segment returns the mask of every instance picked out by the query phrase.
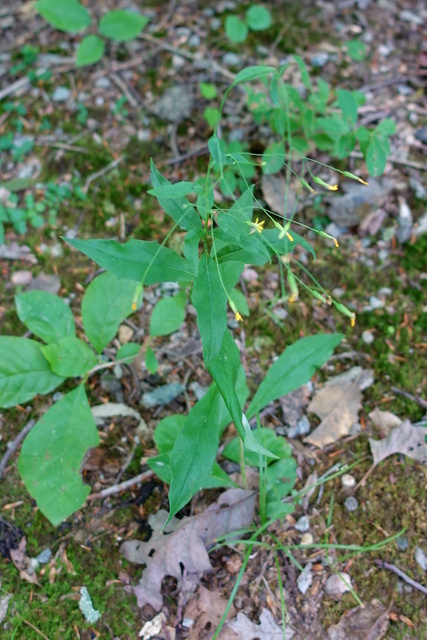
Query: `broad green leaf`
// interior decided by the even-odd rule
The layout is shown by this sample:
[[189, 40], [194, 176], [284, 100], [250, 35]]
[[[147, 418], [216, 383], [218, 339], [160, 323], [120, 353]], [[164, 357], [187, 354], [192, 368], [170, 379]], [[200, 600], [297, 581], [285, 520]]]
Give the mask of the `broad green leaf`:
[[174, 414], [176, 415], [171, 415], [164, 418], [157, 424], [153, 437], [159, 454], [169, 453], [173, 448], [177, 437], [183, 426], [186, 419], [186, 416], [182, 414]]
[[152, 348], [148, 347], [146, 352], [145, 361], [146, 366], [148, 371], [152, 374], [154, 375], [157, 371], [158, 367], [159, 364], [157, 359]]
[[336, 144], [336, 154], [338, 158], [344, 158], [348, 157], [353, 150], [356, 144], [356, 138], [354, 133], [351, 132], [339, 138]]
[[205, 232], [201, 228], [200, 230], [192, 229], [185, 234], [183, 249], [183, 252], [186, 259], [191, 266], [195, 274], [197, 274], [199, 266], [199, 246], [200, 242], [203, 237]]
[[[246, 264], [262, 265], [270, 260], [270, 256], [264, 245], [258, 238], [254, 238], [254, 240], [249, 241], [244, 239], [240, 240], [240, 244], [226, 244], [221, 250], [217, 251], [217, 259], [220, 264], [232, 262], [238, 262]], [[227, 235], [220, 230], [215, 230], [215, 237], [223, 240], [227, 240]], [[240, 245], [246, 245], [249, 248], [244, 248]]]
[[226, 264], [221, 264], [219, 265], [222, 281], [228, 295], [229, 295], [238, 282], [241, 275], [245, 266], [243, 262], [231, 261]]
[[294, 59], [298, 66], [300, 71], [301, 79], [303, 83], [306, 88], [311, 90], [311, 82], [309, 73], [307, 67], [302, 58], [298, 55], [294, 55]]
[[147, 459], [147, 464], [162, 481], [168, 484], [170, 484], [172, 480], [172, 474], [170, 466], [170, 458], [169, 453], [164, 453], [157, 456]]
[[139, 353], [141, 348], [140, 344], [130, 342], [121, 346], [118, 350], [116, 356], [116, 361], [123, 361], [126, 363], [132, 362]]
[[162, 298], [156, 305], [153, 310], [150, 321], [150, 336], [166, 336], [178, 330], [184, 321], [185, 317], [185, 307], [186, 297], [184, 291], [175, 296]]
[[197, 323], [202, 338], [205, 366], [207, 367], [220, 351], [223, 337], [226, 330], [227, 318], [227, 295], [220, 280], [218, 264], [208, 255], [204, 254], [200, 261], [198, 274], [194, 281], [194, 285], [192, 295], [192, 301], [197, 312]]
[[76, 66], [79, 67], [93, 64], [99, 61], [104, 54], [105, 48], [105, 43], [102, 39], [95, 35], [90, 35], [83, 38], [78, 47], [76, 54]]
[[267, 374], [259, 387], [248, 409], [249, 418], [260, 412], [263, 408], [271, 402], [298, 388], [309, 381], [316, 369], [324, 364], [332, 354], [334, 348], [343, 338], [343, 334], [317, 334], [299, 340], [287, 348], [268, 370]]
[[[171, 484], [172, 478], [172, 474], [170, 466], [170, 461], [168, 452], [147, 460], [147, 464], [162, 481], [168, 484]], [[226, 487], [237, 488], [237, 486], [215, 461], [212, 468], [212, 474], [205, 479], [202, 489], [208, 489]]]
[[230, 15], [226, 17], [225, 26], [225, 31], [227, 36], [231, 42], [237, 43], [241, 43], [245, 41], [247, 37], [248, 33], [248, 28], [244, 22], [235, 15]]
[[199, 86], [201, 94], [205, 99], [210, 100], [215, 99], [218, 95], [216, 87], [213, 84], [209, 83], [201, 82]]
[[63, 382], [64, 378], [54, 374], [42, 352], [42, 344], [26, 338], [6, 336], [0, 338], [0, 406], [6, 408], [27, 402], [38, 394], [47, 394]]
[[380, 122], [377, 126], [375, 130], [375, 134], [382, 136], [382, 135], [387, 136], [393, 135], [396, 131], [396, 125], [395, 121], [391, 118], [386, 118]]
[[220, 120], [220, 111], [218, 108], [214, 107], [207, 107], [204, 111], [203, 116], [207, 123], [211, 128], [211, 129], [215, 129], [217, 126]]
[[295, 459], [289, 456], [290, 457], [283, 457], [279, 460], [268, 466], [266, 470], [265, 477], [267, 484], [267, 502], [271, 501], [280, 500], [290, 493], [297, 478], [297, 463]]
[[232, 301], [235, 305], [237, 309], [241, 314], [245, 316], [249, 316], [249, 310], [247, 300], [244, 294], [238, 289], [234, 288], [229, 294]]
[[[240, 406], [244, 408], [249, 395], [249, 390], [247, 384], [245, 371], [242, 365], [240, 365], [237, 376], [237, 380], [235, 386], [237, 396]], [[220, 433], [222, 434], [225, 429], [233, 420], [221, 395], [220, 406], [220, 418], [219, 416]]]
[[233, 168], [227, 168], [224, 172], [220, 181], [219, 185], [222, 193], [228, 198], [234, 198], [234, 194], [237, 188], [237, 177]]
[[[202, 230], [202, 224], [199, 216], [191, 203], [186, 198], [181, 196], [181, 197], [168, 198], [158, 197], [159, 204], [164, 209], [165, 213], [171, 217], [182, 229], [189, 231], [192, 229]], [[151, 159], [150, 168], [150, 174], [151, 182], [154, 188], [173, 186], [157, 169], [153, 161]]]
[[265, 241], [266, 247], [272, 256], [277, 254], [278, 256], [287, 254], [293, 251], [297, 245], [301, 245], [305, 249], [310, 252], [314, 260], [316, 259], [316, 254], [310, 243], [303, 237], [298, 234], [292, 229], [290, 230], [290, 234], [293, 239], [291, 242], [285, 234], [283, 238], [279, 239], [280, 231], [276, 229], [267, 229], [261, 234], [261, 238]]
[[272, 21], [270, 11], [265, 7], [259, 4], [257, 4], [249, 7], [246, 13], [246, 22], [249, 28], [254, 31], [259, 31], [270, 28]]
[[59, 342], [42, 347], [43, 354], [50, 364], [53, 371], [57, 374], [64, 377], [75, 377], [84, 375], [98, 363], [97, 359], [95, 354], [86, 343], [76, 337], [70, 336], [71, 337], [62, 338]]
[[364, 42], [357, 40], [351, 40], [344, 45], [346, 46], [348, 55], [355, 61], [359, 62], [364, 60], [366, 53], [366, 46]]
[[218, 448], [219, 440], [219, 391], [213, 384], [206, 394], [190, 411], [178, 435], [173, 448], [170, 453], [170, 465], [172, 472], [172, 478], [169, 495], [170, 511], [168, 520], [180, 510], [204, 485], [211, 474]]
[[109, 12], [100, 19], [99, 26], [99, 30], [102, 35], [112, 40], [121, 42], [131, 40], [137, 37], [149, 21], [149, 18], [132, 11], [122, 10], [115, 10]]
[[247, 82], [258, 79], [264, 78], [276, 72], [278, 70], [274, 67], [270, 66], [259, 65], [247, 67], [238, 73], [233, 81], [232, 86], [243, 82]]
[[327, 134], [331, 136], [340, 136], [345, 134], [349, 131], [349, 127], [347, 123], [337, 117], [320, 117], [316, 119], [316, 124]]
[[83, 385], [79, 385], [76, 389], [68, 393], [48, 410], [30, 432], [23, 444], [18, 462], [18, 468], [28, 491], [35, 500], [43, 513], [55, 527], [82, 506], [90, 492], [90, 487], [82, 481], [80, 470], [85, 456], [90, 447], [95, 447], [100, 443], [98, 434]]
[[79, 32], [87, 28], [91, 22], [91, 17], [87, 10], [81, 3], [74, 0], [40, 0], [35, 3], [35, 8], [40, 15], [51, 25], [55, 28], [64, 32], [75, 33]]
[[126, 244], [121, 244], [114, 240], [84, 240], [64, 238], [69, 244], [79, 250], [120, 279], [134, 280], [146, 285], [162, 282], [187, 282], [193, 280], [194, 276], [193, 269], [187, 261], [172, 250], [165, 247], [156, 242], [130, 239]]
[[75, 325], [71, 310], [67, 304], [59, 297], [47, 292], [35, 290], [23, 293], [15, 296], [16, 309], [20, 319], [30, 330], [35, 335], [39, 337], [46, 343], [58, 342], [63, 337], [75, 335]]
[[344, 120], [349, 120], [352, 125], [355, 125], [357, 120], [358, 106], [352, 92], [344, 89], [337, 89], [336, 94], [337, 92], [338, 103], [342, 113]]
[[222, 141], [219, 140], [216, 134], [215, 134], [209, 138], [208, 143], [208, 148], [213, 160], [218, 166], [217, 168], [221, 175], [223, 175], [223, 168], [226, 163], [226, 158], [223, 147]]
[[280, 500], [276, 501], [275, 500], [271, 501], [268, 501], [267, 504], [266, 514], [267, 520], [276, 520], [285, 516], [291, 514], [295, 512], [296, 506], [293, 502], [283, 502]]
[[366, 164], [369, 174], [374, 177], [382, 175], [386, 166], [387, 154], [382, 140], [375, 136], [372, 136], [366, 151]]
[[221, 347], [221, 349], [217, 356], [213, 359], [208, 369], [236, 426], [240, 437], [243, 441], [246, 448], [257, 453], [275, 458], [276, 456], [258, 442], [255, 438], [248, 422], [242, 410], [242, 405], [236, 391], [238, 378], [241, 367], [239, 351], [230, 332], [226, 330]]
[[155, 196], [157, 198], [173, 199], [185, 197], [194, 191], [194, 184], [191, 182], [182, 181], [175, 184], [169, 184], [154, 188], [148, 191], [148, 194]]
[[[262, 427], [252, 431], [254, 438], [263, 446], [273, 453], [275, 457], [266, 457], [267, 464], [269, 464], [278, 458], [289, 458], [292, 454], [292, 450], [290, 446], [284, 438], [276, 435], [272, 429]], [[227, 444], [222, 453], [223, 456], [232, 461], [239, 462], [240, 458], [239, 442], [239, 438], [235, 438]], [[251, 466], [258, 467], [260, 462], [258, 455], [251, 451], [245, 451], [245, 463]]]
[[199, 213], [202, 218], [206, 221], [210, 218], [212, 210], [214, 203], [214, 189], [212, 184], [210, 184], [199, 193], [197, 200], [197, 208]]
[[262, 157], [262, 169], [264, 174], [268, 175], [273, 174], [279, 172], [282, 168], [284, 163], [285, 155], [285, 150], [283, 142], [275, 142], [268, 146], [265, 150]]
[[91, 282], [83, 298], [82, 305], [82, 319], [86, 335], [98, 353], [101, 353], [117, 333], [120, 325], [132, 312], [132, 306], [137, 286], [134, 280], [118, 280], [116, 276], [107, 271], [101, 274]]

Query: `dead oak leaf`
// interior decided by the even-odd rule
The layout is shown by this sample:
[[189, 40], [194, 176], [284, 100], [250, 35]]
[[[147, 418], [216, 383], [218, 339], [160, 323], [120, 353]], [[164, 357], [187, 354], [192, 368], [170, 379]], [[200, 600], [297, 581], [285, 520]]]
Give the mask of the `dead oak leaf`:
[[427, 434], [427, 428], [420, 426], [414, 426], [407, 420], [392, 431], [387, 438], [380, 440], [368, 439], [373, 457], [373, 462], [374, 466], [389, 456], [398, 453], [403, 454], [423, 464], [427, 464], [427, 445], [425, 441]]
[[327, 636], [329, 640], [380, 640], [384, 638], [389, 626], [389, 611], [379, 602], [374, 600], [369, 604], [354, 608], [345, 614], [341, 619], [338, 624], [333, 626], [328, 629]]
[[329, 380], [313, 399], [308, 407], [308, 412], [315, 413], [321, 418], [321, 422], [315, 430], [305, 438], [304, 442], [320, 447], [335, 443], [339, 439], [349, 434], [352, 427], [358, 420], [358, 413], [361, 408], [361, 390], [366, 388], [368, 372], [362, 370], [358, 367], [354, 367], [344, 374]]
[[254, 513], [256, 493], [251, 491], [238, 489], [230, 489], [222, 494], [216, 503], [212, 504], [205, 512], [193, 517], [185, 517], [179, 523], [175, 531], [167, 535], [161, 532], [154, 532], [149, 542], [135, 541], [125, 542], [120, 549], [128, 560], [147, 565], [138, 584], [133, 590], [137, 598], [138, 606], [142, 607], [147, 603], [157, 610], [161, 609], [163, 602], [161, 591], [162, 581], [165, 576], [176, 577], [178, 592], [182, 585], [182, 571], [184, 567], [188, 573], [203, 573], [212, 570], [208, 554], [206, 549], [219, 537], [247, 527], [252, 523]]
[[[282, 627], [278, 626], [273, 616], [270, 611], [266, 609], [262, 609], [260, 616], [260, 624], [253, 623], [244, 613], [239, 613], [235, 619], [225, 624], [223, 633], [220, 633], [219, 640], [238, 640], [242, 639], [247, 640], [283, 640], [283, 638], [289, 640], [294, 636], [294, 631], [287, 625], [285, 635]], [[233, 632], [230, 635], [229, 631]]]
[[[213, 631], [217, 629], [228, 602], [220, 593], [206, 589], [203, 585], [199, 585], [196, 597], [191, 600], [185, 610], [184, 617], [186, 622], [186, 626], [190, 626], [188, 640], [210, 640]], [[233, 618], [237, 612], [232, 604], [228, 616]]]

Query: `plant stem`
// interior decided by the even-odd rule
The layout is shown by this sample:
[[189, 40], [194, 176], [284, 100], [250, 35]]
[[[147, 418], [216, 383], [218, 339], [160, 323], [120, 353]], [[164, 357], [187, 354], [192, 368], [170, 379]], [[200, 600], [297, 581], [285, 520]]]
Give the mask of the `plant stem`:
[[247, 487], [247, 481], [245, 464], [244, 447], [243, 441], [239, 436], [239, 459], [240, 469], [243, 487], [246, 489]]

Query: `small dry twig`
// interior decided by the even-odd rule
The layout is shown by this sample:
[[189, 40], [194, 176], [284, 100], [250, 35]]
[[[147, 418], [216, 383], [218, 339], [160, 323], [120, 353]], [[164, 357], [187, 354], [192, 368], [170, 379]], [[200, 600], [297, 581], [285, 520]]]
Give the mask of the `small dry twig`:
[[91, 183], [97, 179], [103, 176], [107, 173], [113, 169], [124, 160], [125, 156], [123, 155], [117, 158], [101, 169], [88, 176], [88, 177], [82, 190], [86, 193]]
[[0, 480], [3, 475], [9, 460], [12, 455], [29, 432], [34, 426], [36, 422], [33, 418], [26, 424], [18, 435], [14, 440], [9, 443], [6, 451], [3, 457], [0, 462]]
[[137, 484], [141, 484], [145, 480], [151, 478], [154, 474], [153, 470], [149, 470], [138, 475], [120, 484], [116, 484], [97, 493], [92, 494], [88, 496], [87, 501], [92, 501], [96, 499], [103, 499], [112, 495], [119, 493], [128, 489]]
[[374, 561], [376, 565], [380, 568], [386, 569], [393, 572], [410, 585], [425, 594], [427, 594], [427, 588], [422, 585], [411, 578], [409, 576], [399, 569], [393, 564], [388, 563], [378, 559]]

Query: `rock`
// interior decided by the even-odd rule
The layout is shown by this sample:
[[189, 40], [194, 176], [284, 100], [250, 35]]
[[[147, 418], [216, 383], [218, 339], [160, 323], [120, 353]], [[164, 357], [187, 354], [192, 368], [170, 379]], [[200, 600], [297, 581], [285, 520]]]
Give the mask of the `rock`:
[[312, 583], [313, 579], [311, 570], [312, 564], [308, 563], [300, 574], [297, 580], [297, 585], [299, 590], [303, 595], [307, 592]]
[[49, 561], [52, 555], [52, 553], [51, 549], [47, 548], [37, 555], [35, 559], [41, 564], [47, 564]]
[[362, 332], [362, 339], [365, 344], [372, 344], [374, 341], [374, 336], [372, 332], [367, 330], [366, 330]]
[[207, 392], [209, 387], [205, 387], [199, 384], [198, 382], [194, 381], [189, 386], [189, 390], [193, 392], [195, 396], [198, 401], [202, 399]]
[[417, 547], [416, 547], [414, 555], [415, 560], [424, 572], [425, 571], [427, 570], [427, 560], [426, 556], [424, 552], [421, 548]]
[[57, 295], [61, 287], [59, 276], [42, 273], [40, 273], [37, 277], [33, 278], [28, 287], [28, 290], [40, 290], [49, 292]]
[[118, 336], [119, 342], [123, 345], [128, 343], [132, 339], [134, 331], [128, 326], [124, 324], [121, 324], [118, 331]]
[[405, 199], [400, 198], [400, 204], [398, 220], [398, 227], [396, 235], [398, 241], [402, 244], [408, 240], [409, 240], [412, 234], [413, 222], [413, 218], [412, 213]]
[[222, 60], [223, 64], [229, 67], [233, 67], [232, 66], [236, 67], [241, 66], [241, 57], [238, 55], [232, 52], [228, 52], [223, 56]]
[[408, 547], [408, 541], [407, 537], [401, 537], [397, 538], [397, 544], [399, 551], [406, 551]]
[[55, 102], [65, 102], [70, 98], [71, 94], [71, 90], [68, 88], [64, 86], [59, 86], [57, 87], [56, 87], [52, 96], [52, 100]]
[[355, 182], [343, 182], [342, 188], [345, 193], [344, 195], [337, 194], [324, 199], [329, 205], [328, 214], [332, 221], [336, 223], [339, 227], [349, 227], [358, 226], [363, 219], [371, 212], [381, 207], [387, 196], [393, 188], [393, 181], [389, 179], [378, 179], [370, 178], [368, 187]]
[[258, 272], [254, 269], [250, 267], [245, 267], [245, 268], [242, 273], [242, 276], [246, 283], [247, 282], [253, 282], [257, 280], [258, 278]]
[[341, 484], [343, 489], [347, 490], [352, 489], [354, 488], [356, 484], [356, 480], [355, 479], [352, 475], [349, 474], [345, 474], [341, 476]]
[[11, 279], [11, 283], [15, 286], [26, 286], [31, 282], [32, 278], [32, 273], [29, 271], [17, 271], [12, 274]]
[[137, 131], [137, 140], [140, 142], [145, 142], [149, 141], [151, 137], [151, 133], [149, 130], [145, 129], [141, 129]]
[[95, 80], [94, 86], [97, 88], [107, 89], [111, 86], [111, 82], [108, 77], [104, 76], [101, 76]]
[[300, 517], [295, 526], [296, 529], [301, 532], [308, 532], [310, 528], [310, 522], [308, 517], [304, 515], [304, 516]]
[[421, 26], [424, 24], [424, 18], [419, 15], [409, 10], [404, 10], [400, 11], [399, 16], [400, 19], [411, 23], [416, 25]]
[[400, 95], [407, 96], [413, 93], [413, 89], [406, 85], [401, 84], [397, 85], [397, 90]]
[[355, 497], [351, 496], [350, 496], [345, 499], [344, 504], [344, 505], [347, 510], [347, 511], [351, 512], [355, 511], [358, 507], [359, 505], [358, 501]]
[[159, 387], [151, 392], [144, 393], [142, 397], [142, 403], [148, 408], [152, 408], [159, 405], [165, 405], [171, 402], [186, 389], [181, 383], [171, 383]]
[[196, 34], [192, 34], [188, 40], [188, 46], [194, 48], [198, 48], [200, 45], [200, 36]]
[[329, 595], [336, 599], [340, 599], [343, 594], [351, 590], [351, 580], [350, 576], [346, 573], [342, 572], [337, 574], [331, 575], [327, 580], [325, 584], [325, 592]]
[[193, 86], [186, 84], [176, 85], [166, 90], [165, 92], [153, 107], [153, 111], [159, 118], [173, 122], [179, 122], [189, 117], [191, 113], [194, 103], [194, 97]]
[[329, 59], [329, 54], [325, 52], [321, 52], [321, 53], [316, 54], [310, 58], [310, 63], [313, 67], [317, 68], [321, 68], [325, 66], [327, 63]]
[[303, 436], [309, 434], [311, 429], [311, 425], [307, 417], [308, 416], [303, 415], [298, 421], [295, 427], [290, 427], [287, 435], [289, 438], [293, 438]]
[[424, 213], [419, 219], [416, 224], [414, 228], [414, 233], [417, 237], [422, 235], [427, 234], [427, 213]]

